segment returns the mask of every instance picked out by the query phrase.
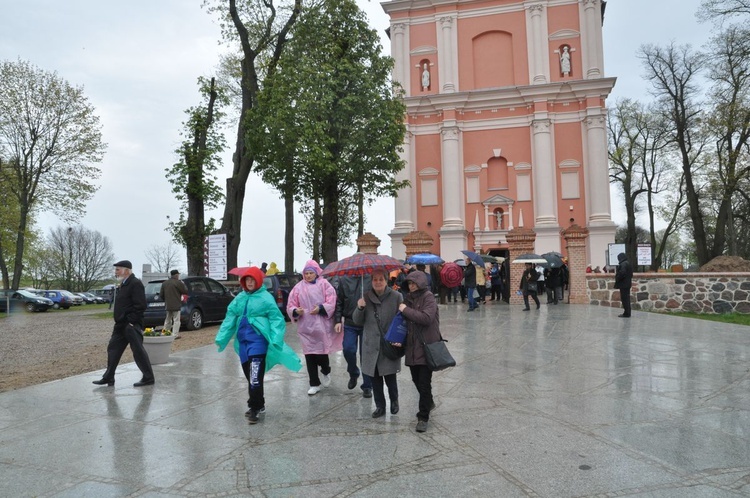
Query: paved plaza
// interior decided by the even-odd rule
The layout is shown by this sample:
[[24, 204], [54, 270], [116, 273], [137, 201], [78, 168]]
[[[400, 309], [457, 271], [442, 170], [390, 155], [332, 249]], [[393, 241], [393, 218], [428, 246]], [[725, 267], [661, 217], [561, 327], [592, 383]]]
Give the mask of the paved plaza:
[[[462, 304], [440, 305], [441, 329], [459, 366], [434, 375], [433, 387], [437, 405], [426, 434], [415, 433], [416, 393], [407, 368], [399, 375], [400, 413], [372, 420], [373, 400], [362, 398], [360, 389], [348, 390], [343, 355], [332, 355], [332, 386], [309, 398], [306, 372], [292, 373], [277, 366], [266, 375], [267, 412], [256, 426], [245, 421], [247, 386], [235, 354], [205, 347], [172, 355], [169, 364], [155, 366], [156, 386], [132, 388], [141, 375], [134, 364], [121, 365], [114, 388], [92, 386], [102, 371], [0, 394], [0, 497], [193, 497], [216, 496], [298, 497], [577, 496], [719, 497], [750, 496], [750, 327], [635, 312], [631, 319], [616, 318], [621, 310], [581, 305], [542, 306], [540, 311], [523, 312], [521, 306], [491, 303], [470, 314]], [[293, 324], [286, 335], [296, 351], [300, 350]]]

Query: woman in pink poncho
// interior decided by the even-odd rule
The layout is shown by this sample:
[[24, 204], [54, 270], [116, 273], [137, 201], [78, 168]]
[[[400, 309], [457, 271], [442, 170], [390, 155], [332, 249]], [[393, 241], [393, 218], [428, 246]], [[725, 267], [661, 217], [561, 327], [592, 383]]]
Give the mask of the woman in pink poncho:
[[[287, 306], [287, 314], [297, 325], [297, 330], [305, 357], [309, 378], [310, 387], [307, 395], [315, 395], [324, 387], [328, 387], [331, 382], [330, 374], [331, 370], [328, 354], [342, 349], [342, 334], [335, 334], [333, 325], [333, 316], [336, 304], [336, 292], [333, 286], [321, 276], [322, 271], [318, 263], [310, 259], [306, 264], [303, 273], [304, 279], [294, 286], [289, 295]], [[319, 367], [321, 375], [317, 374]]]

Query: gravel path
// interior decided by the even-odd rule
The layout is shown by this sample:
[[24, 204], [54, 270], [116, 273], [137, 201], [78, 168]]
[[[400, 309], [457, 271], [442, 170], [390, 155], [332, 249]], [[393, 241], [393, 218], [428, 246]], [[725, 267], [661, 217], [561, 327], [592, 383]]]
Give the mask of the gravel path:
[[[21, 312], [0, 319], [0, 392], [106, 368], [106, 349], [112, 330], [113, 322], [111, 312], [104, 306], [84, 307], [36, 313]], [[218, 326], [209, 326], [197, 331], [181, 331], [181, 339], [174, 342], [172, 350], [179, 351], [212, 344]], [[120, 363], [132, 362], [132, 355], [128, 347]]]

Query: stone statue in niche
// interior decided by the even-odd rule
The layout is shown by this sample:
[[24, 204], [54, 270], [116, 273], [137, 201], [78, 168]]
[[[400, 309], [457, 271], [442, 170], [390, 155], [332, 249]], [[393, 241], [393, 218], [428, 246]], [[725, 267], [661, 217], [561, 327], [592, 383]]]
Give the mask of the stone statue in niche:
[[563, 76], [569, 76], [571, 71], [571, 64], [569, 48], [567, 45], [562, 48], [562, 52], [560, 56], [560, 65]]
[[429, 90], [430, 84], [430, 74], [429, 70], [428, 63], [424, 63], [423, 65], [423, 69], [421, 79], [422, 90], [424, 91]]
[[494, 212], [497, 222], [497, 229], [499, 230], [503, 229], [503, 212], [502, 210], [498, 210]]

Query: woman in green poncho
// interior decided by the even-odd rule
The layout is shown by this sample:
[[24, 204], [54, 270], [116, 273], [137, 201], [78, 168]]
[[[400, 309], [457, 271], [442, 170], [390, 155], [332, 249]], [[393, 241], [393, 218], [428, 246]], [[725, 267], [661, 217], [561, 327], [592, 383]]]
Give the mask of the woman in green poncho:
[[224, 350], [231, 339], [234, 339], [234, 349], [240, 357], [243, 371], [249, 383], [248, 410], [245, 414], [251, 424], [259, 422], [258, 414], [265, 412], [265, 402], [263, 385], [264, 373], [278, 363], [295, 372], [300, 370], [302, 365], [298, 356], [283, 340], [286, 327], [286, 323], [275, 301], [263, 284], [263, 273], [258, 267], [251, 267], [240, 277], [240, 284], [244, 290], [230, 303], [224, 320], [215, 338], [215, 342], [220, 352]]

